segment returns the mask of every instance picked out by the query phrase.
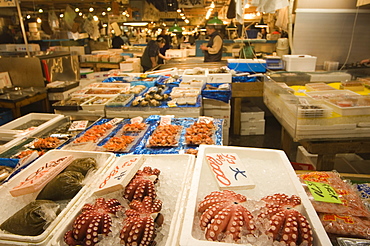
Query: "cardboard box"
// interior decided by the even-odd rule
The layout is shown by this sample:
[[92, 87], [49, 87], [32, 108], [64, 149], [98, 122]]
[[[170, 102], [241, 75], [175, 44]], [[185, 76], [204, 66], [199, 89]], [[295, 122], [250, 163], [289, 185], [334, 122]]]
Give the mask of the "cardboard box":
[[230, 103], [226, 103], [222, 101], [214, 99], [203, 98], [203, 100], [202, 104], [204, 109], [230, 109]]
[[203, 114], [204, 116], [208, 116], [219, 119], [223, 119], [224, 121], [224, 128], [229, 128], [230, 126], [230, 120], [231, 112], [230, 107], [227, 109], [204, 109]]
[[246, 112], [241, 112], [241, 122], [254, 121], [263, 120], [264, 118], [264, 111], [257, 107], [248, 107]]
[[251, 121], [245, 122], [241, 122], [241, 128], [240, 135], [263, 135], [265, 131], [265, 120], [263, 119], [264, 120]]

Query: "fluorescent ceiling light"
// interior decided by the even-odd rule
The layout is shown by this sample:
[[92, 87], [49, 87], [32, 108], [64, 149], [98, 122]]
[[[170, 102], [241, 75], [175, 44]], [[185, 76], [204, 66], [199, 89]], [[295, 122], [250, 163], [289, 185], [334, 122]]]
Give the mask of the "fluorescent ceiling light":
[[123, 24], [123, 25], [130, 26], [144, 26], [148, 25], [148, 22], [126, 22], [124, 23]]

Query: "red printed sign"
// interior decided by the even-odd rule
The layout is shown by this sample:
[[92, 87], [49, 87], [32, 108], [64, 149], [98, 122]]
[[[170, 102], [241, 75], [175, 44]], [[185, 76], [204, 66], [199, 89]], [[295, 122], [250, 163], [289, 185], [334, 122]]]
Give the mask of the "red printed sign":
[[122, 157], [108, 170], [106, 175], [103, 181], [99, 183], [98, 189], [95, 193], [95, 195], [100, 195], [108, 193], [122, 189], [125, 187], [141, 166], [145, 159], [141, 156], [137, 156], [125, 161], [121, 160], [128, 157]]
[[239, 189], [254, 188], [255, 185], [252, 179], [246, 170], [247, 166], [242, 163], [237, 154], [233, 153], [213, 153], [211, 154], [207, 154], [206, 157], [208, 163], [216, 179], [220, 189], [232, 189], [230, 188]]
[[14, 187], [10, 190], [11, 195], [14, 197], [31, 193], [40, 190], [50, 181], [55, 177], [66, 167], [70, 164], [74, 157], [70, 155], [63, 157], [48, 162], [39, 168], [28, 176], [18, 185]]

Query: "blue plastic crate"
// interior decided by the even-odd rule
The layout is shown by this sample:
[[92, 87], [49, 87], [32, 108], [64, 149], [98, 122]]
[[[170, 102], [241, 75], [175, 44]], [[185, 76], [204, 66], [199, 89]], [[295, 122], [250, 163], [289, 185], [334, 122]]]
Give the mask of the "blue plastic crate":
[[266, 72], [266, 61], [264, 60], [259, 59], [255, 60], [251, 59], [229, 59], [228, 62], [228, 68], [234, 70], [238, 72], [245, 72], [258, 73], [262, 72], [262, 73]]

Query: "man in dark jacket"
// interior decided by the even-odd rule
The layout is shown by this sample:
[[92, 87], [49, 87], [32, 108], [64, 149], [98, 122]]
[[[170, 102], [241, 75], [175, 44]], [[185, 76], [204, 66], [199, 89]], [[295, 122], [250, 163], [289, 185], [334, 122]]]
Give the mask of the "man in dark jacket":
[[223, 40], [222, 39], [220, 35], [212, 24], [205, 27], [210, 39], [209, 40], [207, 45], [202, 45], [201, 44], [200, 49], [204, 51], [204, 62], [216, 62], [221, 61], [222, 55]]
[[[167, 34], [167, 30], [166, 29], [162, 29], [161, 34], [158, 35], [157, 38], [163, 38], [166, 42], [164, 46], [160, 49], [160, 53], [164, 56], [165, 56], [166, 50], [170, 49], [171, 45], [171, 37]], [[163, 58], [159, 57], [158, 62], [158, 64], [164, 64]]]
[[156, 39], [158, 40], [150, 40], [147, 45], [145, 49], [141, 58], [141, 65], [143, 68], [143, 72], [145, 72], [150, 69], [155, 68], [158, 64], [158, 57], [161, 57], [162, 59], [169, 60], [170, 58], [164, 56], [158, 51], [165, 45], [166, 41], [162, 38], [160, 37]]

